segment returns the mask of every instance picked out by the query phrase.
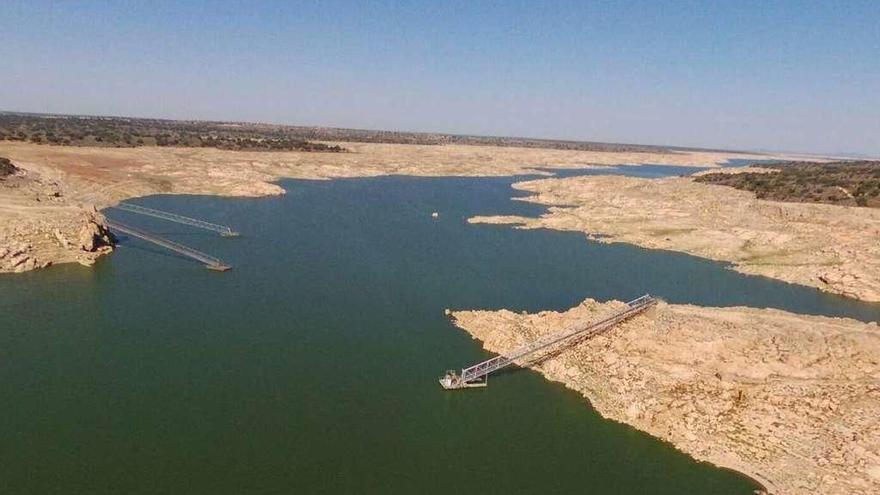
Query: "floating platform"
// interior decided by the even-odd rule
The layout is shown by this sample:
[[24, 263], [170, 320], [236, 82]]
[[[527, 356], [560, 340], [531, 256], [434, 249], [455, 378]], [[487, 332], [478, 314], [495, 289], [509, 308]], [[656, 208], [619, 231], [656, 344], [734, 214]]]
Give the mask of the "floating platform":
[[460, 375], [453, 370], [448, 370], [444, 376], [440, 378], [439, 382], [444, 389], [450, 390], [466, 388], [478, 388], [485, 387], [488, 385], [486, 377], [481, 380], [469, 382], [463, 381]]

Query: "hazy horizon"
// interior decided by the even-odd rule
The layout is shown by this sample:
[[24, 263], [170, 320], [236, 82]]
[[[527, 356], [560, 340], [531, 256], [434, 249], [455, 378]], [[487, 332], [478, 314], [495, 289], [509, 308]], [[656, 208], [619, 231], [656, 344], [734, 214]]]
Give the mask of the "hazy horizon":
[[0, 109], [23, 112], [273, 123], [277, 124], [643, 144], [759, 151], [784, 151], [833, 155], [880, 156], [880, 29], [880, 4], [874, 2], [802, 3], [617, 2], [591, 5], [556, 1], [535, 10], [530, 3], [324, 2], [317, 4], [211, 2], [186, 4], [125, 2], [72, 4], [40, 2], [8, 2], [0, 12], [1, 46]]
[[761, 153], [788, 153], [794, 155], [853, 158], [858, 159], [880, 159], [880, 154], [876, 155], [857, 153], [816, 153], [807, 151], [774, 149], [718, 148], [695, 146], [685, 146], [674, 143], [664, 143], [608, 141], [601, 141], [586, 139], [572, 139], [515, 135], [467, 134], [442, 131], [415, 131], [404, 129], [374, 129], [340, 126], [291, 123], [264, 121], [222, 120], [191, 118], [172, 118], [159, 116], [141, 115], [82, 114], [46, 113], [0, 108], [0, 114], [4, 113], [70, 117], [138, 119], [148, 119], [188, 122], [186, 121], [203, 122], [234, 123], [314, 128], [347, 129], [362, 131], [413, 133], [479, 137], [492, 138], [509, 138], [575, 142], [606, 144], [634, 145], [689, 149], [722, 150], [736, 152]]

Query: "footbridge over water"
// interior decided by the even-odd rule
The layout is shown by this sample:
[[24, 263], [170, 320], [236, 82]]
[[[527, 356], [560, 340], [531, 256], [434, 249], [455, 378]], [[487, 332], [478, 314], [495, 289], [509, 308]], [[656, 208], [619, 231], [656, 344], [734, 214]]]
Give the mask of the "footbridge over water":
[[574, 345], [586, 339], [602, 333], [616, 325], [645, 311], [657, 303], [657, 299], [648, 294], [628, 302], [625, 308], [590, 324], [564, 330], [558, 333], [548, 335], [504, 355], [500, 355], [490, 359], [461, 370], [460, 374], [450, 369], [440, 380], [441, 386], [447, 390], [486, 386], [489, 374], [513, 364], [525, 365]]
[[127, 225], [114, 220], [107, 219], [107, 225], [111, 231], [119, 232], [139, 238], [155, 244], [190, 258], [204, 263], [207, 268], [218, 271], [224, 271], [228, 270], [232, 267], [226, 264], [219, 259], [197, 250], [150, 233]]
[[130, 212], [162, 219], [173, 222], [213, 231], [228, 237], [237, 236], [240, 234], [228, 226], [216, 224], [193, 218], [177, 214], [154, 209], [129, 203], [121, 202], [112, 207], [117, 209]]

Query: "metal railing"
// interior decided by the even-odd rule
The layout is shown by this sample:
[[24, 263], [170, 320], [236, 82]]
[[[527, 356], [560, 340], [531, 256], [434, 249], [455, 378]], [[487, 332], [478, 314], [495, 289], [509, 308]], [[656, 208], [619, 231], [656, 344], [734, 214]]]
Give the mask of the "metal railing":
[[493, 372], [517, 362], [521, 362], [529, 356], [558, 344], [562, 347], [574, 344], [578, 341], [595, 335], [608, 329], [614, 325], [642, 312], [657, 303], [657, 299], [647, 294], [627, 303], [627, 308], [603, 319], [583, 327], [565, 330], [559, 333], [548, 335], [504, 355], [500, 355], [467, 368], [462, 369], [460, 379], [464, 384], [478, 380]]
[[226, 264], [219, 259], [202, 252], [189, 247], [136, 228], [129, 226], [113, 220], [107, 219], [107, 225], [110, 230], [124, 233], [153, 243], [183, 255], [201, 262], [208, 268], [219, 271], [226, 271], [232, 267]]
[[192, 226], [217, 232], [224, 236], [238, 236], [238, 232], [227, 226], [216, 224], [177, 214], [154, 209], [128, 203], [121, 202], [114, 206], [114, 208], [121, 210], [153, 217], [169, 221]]

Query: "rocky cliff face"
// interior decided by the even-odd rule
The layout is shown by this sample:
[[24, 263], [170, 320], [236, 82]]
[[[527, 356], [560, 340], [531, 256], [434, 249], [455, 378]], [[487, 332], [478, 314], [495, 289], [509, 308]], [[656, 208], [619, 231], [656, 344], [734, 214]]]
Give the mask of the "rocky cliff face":
[[[9, 237], [0, 237], [0, 272], [13, 272], [18, 273], [48, 266], [55, 262], [77, 262], [86, 266], [93, 265], [99, 257], [112, 251], [117, 241], [106, 226], [106, 219], [92, 207], [86, 210], [73, 211], [59, 210], [59, 215], [51, 219], [24, 226], [10, 233]], [[21, 239], [36, 239], [35, 243]], [[43, 231], [43, 236], [37, 235]]]
[[92, 265], [98, 257], [111, 251], [116, 241], [107, 228], [105, 218], [91, 202], [85, 203], [71, 197], [71, 187], [65, 183], [63, 174], [35, 163], [18, 161], [14, 162], [0, 157], [0, 272], [24, 272], [58, 263], [78, 262], [84, 265]]

